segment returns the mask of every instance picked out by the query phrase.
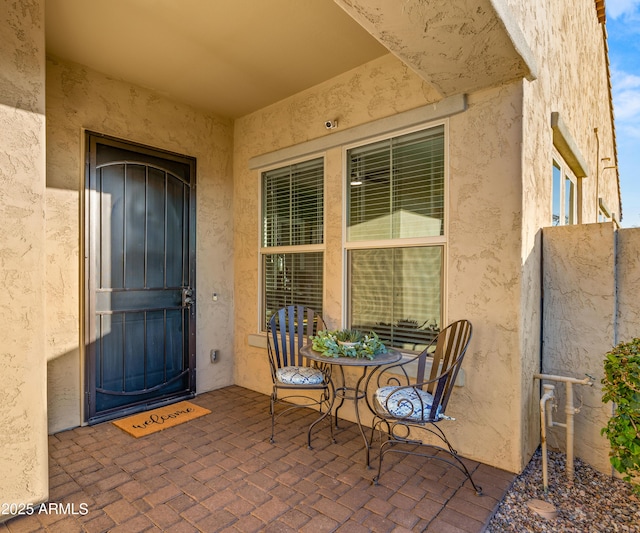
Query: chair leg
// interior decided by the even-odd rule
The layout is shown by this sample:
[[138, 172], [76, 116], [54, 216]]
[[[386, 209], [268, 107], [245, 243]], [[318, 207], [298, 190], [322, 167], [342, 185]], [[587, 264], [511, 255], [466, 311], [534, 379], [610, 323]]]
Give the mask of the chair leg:
[[270, 443], [272, 444], [274, 443], [275, 421], [275, 405], [276, 397], [275, 399], [276, 392], [274, 391], [271, 396], [270, 399], [270, 404], [271, 426], [271, 432]]
[[462, 468], [462, 470], [465, 475], [473, 487], [477, 496], [482, 495], [482, 488], [474, 482], [471, 474], [464, 463], [459, 457], [456, 452], [456, 454], [452, 454], [452, 457], [459, 463]]
[[[270, 442], [272, 445], [275, 441], [275, 428], [276, 420], [290, 411], [302, 407], [309, 407], [319, 404], [319, 410], [320, 416], [310, 424], [307, 434], [307, 441], [309, 449], [312, 449], [311, 440], [311, 433], [314, 427], [320, 422], [328, 417], [330, 424], [331, 440], [335, 445], [336, 441], [334, 434], [332, 419], [332, 409], [335, 396], [333, 393], [323, 393], [319, 401], [315, 401], [309, 404], [303, 405], [289, 404], [289, 406], [282, 409], [277, 414], [276, 409], [276, 405], [280, 403], [286, 403], [287, 398], [279, 399], [277, 390], [275, 388], [270, 397], [270, 405], [269, 409], [271, 417], [271, 431]], [[304, 398], [310, 401], [310, 398], [305, 396], [299, 396], [299, 398]], [[324, 404], [326, 404], [326, 413], [323, 409]]]
[[334, 445], [336, 442], [334, 435], [333, 423], [331, 414], [332, 412], [333, 402], [335, 395], [331, 393], [325, 394], [324, 392], [321, 398], [319, 409], [321, 414], [323, 412], [322, 407], [325, 402], [327, 406], [326, 412], [312, 423], [309, 428], [308, 433], [308, 449], [312, 449], [311, 440], [311, 433], [313, 428], [320, 422], [329, 416], [329, 420], [331, 440]]
[[[457, 451], [453, 447], [442, 430], [437, 424], [433, 424], [433, 427], [437, 429], [437, 432], [431, 432], [438, 436], [444, 442], [448, 449], [448, 451], [452, 458], [454, 458], [460, 466], [458, 467], [465, 475], [472, 485], [477, 495], [482, 495], [482, 488], [474, 483], [471, 473], [466, 466], [459, 456]], [[447, 450], [443, 451], [447, 452]]]
[[381, 441], [378, 462], [378, 471], [376, 476], [374, 476], [373, 481], [375, 485], [378, 485], [380, 479], [382, 466], [383, 458], [386, 452], [386, 445], [391, 446], [395, 443], [398, 443], [388, 438], [386, 441], [382, 442], [382, 435], [381, 437]]
[[385, 434], [389, 433], [388, 423], [383, 419], [378, 416], [379, 415], [374, 414], [371, 424], [371, 431], [369, 441], [372, 447], [374, 440], [374, 435], [377, 429], [379, 436], [380, 442], [382, 445], [383, 433], [382, 424], [387, 424], [387, 430]]
[[[443, 431], [435, 424], [431, 425], [438, 430], [434, 431], [430, 428], [423, 428], [441, 439], [447, 448], [429, 444], [423, 444], [416, 441], [409, 441], [397, 440], [392, 437], [392, 431], [389, 432], [388, 438], [385, 442], [381, 442], [380, 449], [378, 469], [378, 473], [373, 479], [375, 486], [379, 483], [384, 455], [389, 452], [400, 453], [406, 455], [414, 455], [432, 458], [446, 463], [458, 469], [470, 482], [477, 496], [482, 495], [482, 488], [474, 482], [472, 475], [456, 451], [451, 445]], [[456, 461], [455, 463], [437, 455], [425, 454], [408, 450], [392, 449], [397, 444], [417, 445], [446, 453]]]
[[336, 443], [333, 433], [333, 426], [331, 418], [331, 414], [330, 410], [328, 410], [318, 418], [309, 426], [308, 433], [308, 448], [312, 450], [311, 439], [311, 433], [314, 427], [328, 416], [329, 418], [332, 443]]

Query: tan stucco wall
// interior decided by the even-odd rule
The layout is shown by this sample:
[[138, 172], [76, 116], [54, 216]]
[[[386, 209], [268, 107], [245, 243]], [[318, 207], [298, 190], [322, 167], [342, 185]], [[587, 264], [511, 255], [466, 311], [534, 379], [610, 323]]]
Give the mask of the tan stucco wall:
[[[544, 275], [543, 373], [583, 379], [587, 373], [595, 378], [593, 386], [574, 385], [574, 404], [581, 409], [574, 417], [575, 430], [574, 449], [576, 455], [604, 473], [611, 473], [611, 466], [608, 459], [609, 446], [606, 439], [600, 435], [600, 429], [605, 426], [611, 413], [611, 407], [601, 402], [604, 355], [615, 343], [616, 283], [615, 235], [613, 222], [578, 226], [546, 228], [543, 233]], [[554, 413], [555, 420], [564, 424], [565, 388], [562, 383], [547, 382], [556, 386], [558, 409]], [[560, 427], [548, 432], [549, 446], [565, 450], [566, 431]]]
[[551, 217], [551, 149], [553, 143], [550, 125], [552, 112], [558, 112], [588, 167], [588, 175], [582, 179], [582, 223], [597, 223], [598, 196], [603, 198], [613, 213], [620, 215], [620, 209], [615, 171], [604, 168], [614, 165], [613, 126], [610, 105], [604, 37], [592, 0], [582, 0], [570, 4], [552, 1], [531, 3], [512, 0], [508, 3], [523, 30], [540, 66], [538, 80], [525, 84], [525, 106], [524, 151], [526, 189], [529, 202], [525, 203], [527, 225], [533, 228], [549, 225]]
[[[518, 116], [521, 103], [521, 85], [513, 85], [468, 96], [469, 110], [449, 118], [449, 239], [447, 265], [447, 321], [469, 317], [475, 326], [470, 353], [466, 361], [465, 386], [457, 390], [449, 413], [460, 420], [451, 426], [453, 440], [461, 454], [516, 472], [526, 461], [520, 454], [520, 397], [519, 388], [521, 360], [518, 343], [520, 248], [519, 242], [521, 198], [519, 149], [521, 141], [521, 124]], [[269, 394], [271, 385], [265, 348], [255, 346], [258, 330], [259, 170], [249, 170], [249, 158], [326, 135], [324, 120], [338, 118], [340, 131], [439, 100], [437, 96], [394, 57], [386, 56], [293, 97], [236, 121], [234, 151], [236, 298], [236, 384]], [[324, 315], [330, 327], [341, 327], [343, 311], [342, 190], [342, 150], [340, 146], [325, 151], [325, 284]], [[345, 405], [340, 414], [353, 420], [353, 412]]]
[[[197, 319], [197, 393], [233, 384], [233, 294], [232, 143], [233, 127], [232, 122], [168, 100], [147, 90], [109, 78], [82, 66], [51, 58], [47, 61], [47, 269], [46, 282], [47, 316], [46, 322], [49, 393], [49, 431], [53, 432], [82, 424], [81, 397], [83, 375], [81, 334], [81, 283], [80, 252], [83, 227], [80, 200], [84, 185], [82, 144], [83, 128], [197, 158], [197, 260], [196, 271]], [[211, 348], [220, 350], [219, 361], [212, 365], [209, 355]], [[218, 302], [211, 301], [214, 291], [218, 296]]]
[[[48, 461], [44, 316], [45, 253], [44, 246], [45, 172], [45, 67], [44, 44], [44, 0], [18, 3], [3, 2], [0, 11], [0, 149], [0, 211], [4, 219], [0, 229], [0, 258], [2, 286], [0, 293], [1, 338], [0, 361], [2, 372], [2, 384], [0, 391], [0, 504], [34, 504], [46, 500], [48, 493]], [[0, 522], [5, 521], [10, 515], [0, 515]]]
[[498, 88], [469, 95], [469, 110], [451, 119], [450, 138], [450, 175], [448, 280], [447, 295], [450, 321], [460, 318], [469, 318], [474, 325], [470, 358], [465, 360], [466, 387], [457, 390], [451, 405], [451, 415], [465, 422], [451, 425], [463, 454], [511, 471], [520, 471], [530, 458], [522, 455], [522, 385], [520, 376], [529, 354], [520, 351], [520, 263], [521, 199], [522, 192], [520, 156], [522, 123], [519, 115], [522, 99], [521, 83]]
[[[540, 346], [540, 228], [550, 226], [551, 212], [553, 134], [551, 127], [551, 112], [558, 112], [588, 167], [589, 175], [581, 180], [582, 223], [597, 223], [597, 196], [603, 197], [612, 212], [620, 214], [616, 176], [612, 170], [603, 167], [614, 165], [613, 134], [610, 110], [605, 50], [602, 28], [598, 23], [593, 0], [583, 0], [569, 4], [562, 2], [526, 2], [507, 0], [509, 10], [522, 30], [538, 64], [538, 79], [523, 84], [522, 178], [523, 182], [522, 209], [522, 262], [520, 348], [523, 360], [521, 377], [524, 455], [530, 455], [533, 449], [529, 444], [539, 441], [538, 403], [539, 389], [531, 376], [539, 370]], [[610, 162], [601, 160], [610, 156]]]
[[617, 300], [618, 304], [617, 315], [617, 326], [616, 343], [628, 342], [635, 338], [640, 338], [640, 302], [638, 298], [640, 291], [640, 228], [618, 229], [617, 236], [617, 273], [618, 289]]
[[[609, 460], [609, 442], [600, 433], [612, 413], [612, 405], [601, 403], [605, 354], [614, 346], [640, 336], [640, 303], [637, 296], [640, 289], [640, 229], [636, 228], [616, 230], [612, 222], [579, 226], [548, 228], [543, 231], [544, 253], [544, 351], [543, 370], [545, 374], [568, 376], [583, 379], [586, 372], [594, 378], [592, 387], [574, 385], [574, 404], [581, 409], [575, 417], [575, 454], [604, 473], [613, 472]], [[547, 382], [556, 386], [559, 407], [554, 413], [555, 420], [564, 424], [565, 387], [562, 383]], [[557, 428], [548, 432], [550, 446], [566, 450], [566, 430]]]
[[[577, 4], [507, 2], [506, 13], [519, 25], [538, 66], [536, 79], [468, 95], [469, 109], [449, 120], [449, 232], [446, 321], [466, 316], [476, 324], [472, 355], [465, 364], [467, 383], [452, 402], [452, 410], [471, 405], [475, 412], [468, 424], [456, 424], [453, 433], [461, 453], [513, 471], [521, 470], [539, 443], [538, 383], [532, 377], [540, 369], [541, 290], [540, 286], [541, 228], [550, 225], [551, 213], [553, 133], [550, 114], [558, 111], [590, 174], [580, 182], [582, 222], [597, 222], [597, 198], [602, 196], [612, 212], [620, 213], [616, 175], [603, 167], [615, 164], [603, 33], [592, 0], [582, 0]], [[248, 158], [323, 136], [322, 121], [338, 117], [341, 130], [440, 99], [399, 63], [388, 56], [236, 122], [234, 177], [237, 203], [236, 227], [237, 279], [250, 280], [250, 284], [237, 285], [236, 342], [238, 362], [236, 380], [239, 384], [267, 393], [270, 382], [263, 349], [248, 344], [248, 335], [257, 333], [258, 266], [258, 220], [246, 216], [249, 211], [258, 214], [259, 172], [247, 170]], [[341, 154], [338, 148], [326, 151], [328, 205], [334, 214], [327, 215], [325, 313], [331, 323], [341, 326], [343, 283], [341, 211], [336, 205], [341, 193]]]

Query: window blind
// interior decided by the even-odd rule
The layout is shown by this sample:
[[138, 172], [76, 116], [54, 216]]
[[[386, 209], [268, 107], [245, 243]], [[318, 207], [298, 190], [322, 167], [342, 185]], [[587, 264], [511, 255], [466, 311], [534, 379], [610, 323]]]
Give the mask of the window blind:
[[263, 232], [262, 243], [263, 247], [322, 244], [323, 240], [323, 193], [324, 173], [323, 158], [313, 160], [273, 170], [263, 173]]
[[[348, 265], [348, 327], [368, 331], [375, 331], [386, 344], [406, 350], [421, 350], [437, 335], [442, 323], [444, 239], [429, 239], [445, 235], [445, 126], [431, 128], [353, 148], [347, 151], [348, 193], [347, 233]], [[411, 238], [411, 245], [404, 245], [402, 240]]]
[[264, 296], [265, 302], [264, 309], [265, 327], [272, 314], [282, 307], [293, 304], [300, 304], [310, 307], [319, 313], [323, 310], [322, 302], [323, 292], [323, 252], [306, 252], [304, 253], [269, 254], [263, 255], [264, 288]]
[[444, 125], [351, 149], [347, 153], [348, 194], [347, 241], [377, 240], [444, 235]]
[[386, 344], [409, 350], [421, 350], [432, 340], [440, 328], [442, 300], [443, 246], [427, 246], [421, 247], [364, 249], [349, 250], [349, 293], [350, 327], [364, 331], [374, 330]]
[[318, 158], [262, 173], [262, 242], [263, 328], [267, 325], [269, 319], [276, 310], [291, 304], [303, 304], [322, 314], [323, 278], [323, 254], [316, 246], [323, 243], [324, 159]]

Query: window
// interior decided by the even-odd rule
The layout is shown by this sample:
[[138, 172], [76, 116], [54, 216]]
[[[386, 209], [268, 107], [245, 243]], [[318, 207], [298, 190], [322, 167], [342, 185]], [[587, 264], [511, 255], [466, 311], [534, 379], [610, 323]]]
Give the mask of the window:
[[323, 228], [324, 158], [317, 159], [262, 172], [262, 226], [261, 247], [262, 277], [262, 327], [264, 328], [272, 314], [280, 308], [293, 303], [306, 305], [321, 313], [322, 309], [323, 277]]
[[566, 166], [559, 162], [562, 159], [558, 158], [553, 160], [552, 187], [552, 226], [578, 224], [577, 209], [577, 179]]
[[383, 341], [401, 349], [420, 350], [430, 342], [441, 326], [445, 246], [445, 133], [442, 125], [347, 150], [347, 219], [348, 321], [349, 327], [378, 333]]

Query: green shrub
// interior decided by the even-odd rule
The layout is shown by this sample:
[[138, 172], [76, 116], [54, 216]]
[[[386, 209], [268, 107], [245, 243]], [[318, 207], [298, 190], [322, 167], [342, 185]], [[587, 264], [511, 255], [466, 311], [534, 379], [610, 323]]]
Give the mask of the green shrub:
[[601, 431], [609, 440], [611, 446], [610, 461], [614, 468], [623, 475], [624, 480], [632, 483], [634, 492], [640, 495], [640, 434], [640, 339], [635, 338], [630, 342], [620, 344], [606, 354], [604, 365], [605, 377], [602, 381], [603, 387], [603, 402], [614, 402], [615, 411], [608, 423]]

